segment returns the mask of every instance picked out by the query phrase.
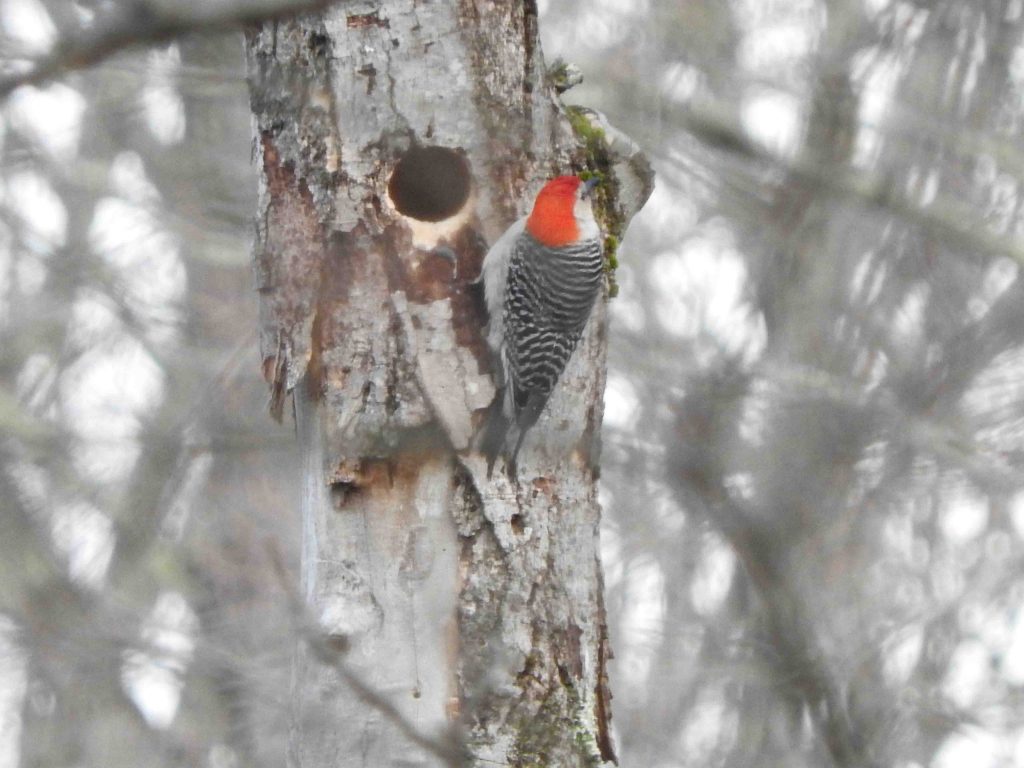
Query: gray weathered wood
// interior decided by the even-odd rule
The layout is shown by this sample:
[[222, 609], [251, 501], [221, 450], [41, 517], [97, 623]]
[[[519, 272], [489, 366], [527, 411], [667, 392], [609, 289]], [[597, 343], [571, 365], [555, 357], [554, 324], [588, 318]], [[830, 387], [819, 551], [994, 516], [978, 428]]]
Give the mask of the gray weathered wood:
[[[545, 76], [533, 2], [384, 0], [338, 4], [322, 15], [265, 25], [247, 39], [258, 158], [262, 175], [256, 256], [264, 366], [278, 415], [291, 391], [305, 460], [303, 589], [321, 628], [345, 648], [345, 661], [422, 733], [439, 735], [458, 725], [473, 764], [569, 766], [600, 764], [613, 759], [605, 668], [608, 652], [598, 551], [597, 461], [605, 372], [605, 299], [601, 300], [579, 350], [521, 455], [518, 482], [498, 472], [488, 480], [482, 458], [469, 451], [471, 436], [494, 392], [473, 285], [486, 245], [523, 212], [542, 183], [551, 176], [603, 164], [609, 189], [626, 193], [608, 203], [608, 223], [620, 230], [650, 192], [651, 176], [623, 136], [596, 131], [587, 146], [577, 138]], [[394, 721], [347, 690], [335, 671], [301, 650], [296, 661], [292, 766], [434, 765], [439, 759], [404, 737]], [[387, 191], [396, 164], [416, 146], [455, 149], [467, 161], [473, 188], [462, 210], [438, 223], [418, 221], [399, 214]]]

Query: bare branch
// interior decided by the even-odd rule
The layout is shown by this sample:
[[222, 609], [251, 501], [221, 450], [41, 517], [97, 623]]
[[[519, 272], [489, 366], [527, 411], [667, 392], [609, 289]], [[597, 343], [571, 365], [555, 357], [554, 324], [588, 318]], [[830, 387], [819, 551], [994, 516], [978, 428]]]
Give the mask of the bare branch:
[[1005, 236], [990, 230], [969, 206], [941, 195], [925, 206], [900, 191], [896, 180], [886, 175], [876, 175], [838, 168], [809, 156], [790, 158], [755, 142], [737, 122], [721, 115], [713, 107], [689, 106], [669, 107], [670, 114], [677, 122], [705, 145], [781, 169], [792, 179], [891, 213], [905, 220], [921, 226], [931, 234], [983, 254], [1006, 256], [1024, 265], [1024, 240]]
[[51, 54], [33, 62], [29, 69], [0, 78], [0, 101], [20, 86], [38, 84], [66, 72], [92, 66], [127, 48], [164, 42], [191, 33], [202, 31], [223, 31], [301, 13], [319, 11], [331, 4], [334, 0], [250, 0], [239, 2], [190, 3], [185, 5], [136, 0], [99, 19], [88, 29], [72, 37], [58, 42]]

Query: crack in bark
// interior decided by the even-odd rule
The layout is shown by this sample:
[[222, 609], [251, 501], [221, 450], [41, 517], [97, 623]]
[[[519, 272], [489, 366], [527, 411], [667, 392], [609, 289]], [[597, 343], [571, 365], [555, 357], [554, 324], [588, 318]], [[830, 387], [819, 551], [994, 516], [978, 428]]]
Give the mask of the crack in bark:
[[596, 678], [594, 712], [597, 729], [597, 746], [603, 760], [618, 764], [618, 760], [611, 734], [611, 706], [612, 694], [609, 683], [607, 666], [608, 662], [614, 655], [611, 648], [608, 632], [607, 616], [604, 598], [604, 580], [600, 560], [595, 560], [599, 596], [597, 624], [598, 630], [598, 656]]
[[[282, 160], [270, 131], [264, 131], [261, 135], [264, 178], [271, 196], [264, 213], [266, 240], [257, 257], [259, 288], [269, 306], [270, 317], [263, 329], [263, 371], [273, 369], [271, 412], [279, 422], [283, 409], [283, 399], [290, 385], [295, 347], [295, 333], [304, 323], [314, 302], [314, 280], [309, 276], [321, 274], [323, 258], [321, 232], [313, 201], [308, 187], [296, 174], [293, 164]], [[266, 336], [274, 337], [273, 351], [267, 349]], [[278, 247], [276, 252], [269, 248], [270, 241]]]
[[390, 21], [386, 18], [381, 18], [378, 10], [363, 14], [350, 14], [346, 16], [346, 24], [349, 29], [355, 29], [369, 27], [373, 26], [385, 29], [390, 29]]
[[[538, 10], [536, 0], [523, 0], [523, 28], [522, 33], [523, 39], [524, 61], [523, 91], [525, 98], [525, 108], [528, 121], [532, 123], [532, 106], [531, 101], [533, 92], [535, 41], [539, 37], [538, 24]], [[541, 81], [542, 86], [544, 81], [542, 76]]]
[[388, 361], [388, 367], [386, 377], [386, 388], [385, 409], [388, 414], [392, 415], [397, 412], [399, 405], [398, 386], [400, 361], [406, 359], [407, 353], [407, 345], [401, 319], [392, 302], [389, 307], [391, 335], [395, 340], [395, 353]]

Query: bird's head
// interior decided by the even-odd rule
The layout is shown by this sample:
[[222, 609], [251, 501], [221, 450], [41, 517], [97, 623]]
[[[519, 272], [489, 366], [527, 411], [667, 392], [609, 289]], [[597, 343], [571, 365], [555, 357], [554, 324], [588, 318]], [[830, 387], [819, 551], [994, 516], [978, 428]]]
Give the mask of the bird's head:
[[527, 231], [541, 244], [551, 247], [559, 247], [579, 241], [597, 238], [600, 233], [592, 210], [592, 192], [598, 181], [593, 178], [583, 182], [578, 176], [559, 176], [547, 182], [539, 192], [526, 224]]

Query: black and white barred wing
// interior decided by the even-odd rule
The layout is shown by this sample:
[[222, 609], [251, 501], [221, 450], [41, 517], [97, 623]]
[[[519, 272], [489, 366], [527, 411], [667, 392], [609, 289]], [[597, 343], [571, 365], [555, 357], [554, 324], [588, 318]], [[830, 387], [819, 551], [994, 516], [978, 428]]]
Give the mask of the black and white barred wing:
[[504, 331], [503, 355], [508, 392], [511, 396], [515, 422], [524, 433], [535, 423], [567, 364], [581, 336], [592, 309], [603, 278], [603, 262], [600, 241], [592, 240], [558, 248], [545, 248], [526, 236], [519, 240], [512, 254], [506, 283], [503, 319]]

